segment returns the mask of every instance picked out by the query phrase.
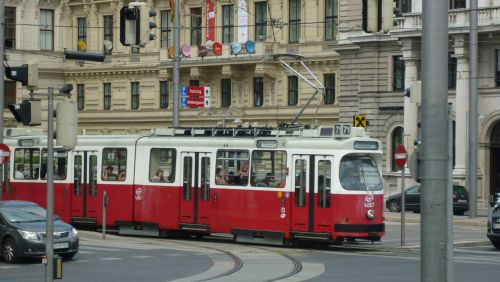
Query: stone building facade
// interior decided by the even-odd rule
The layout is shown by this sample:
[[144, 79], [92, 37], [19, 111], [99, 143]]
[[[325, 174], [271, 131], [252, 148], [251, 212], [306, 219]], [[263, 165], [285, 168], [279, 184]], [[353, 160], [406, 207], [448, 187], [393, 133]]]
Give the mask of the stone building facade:
[[[362, 31], [362, 1], [347, 1], [340, 1], [339, 12], [340, 18], [338, 47], [337, 51], [340, 55], [340, 88], [339, 102], [341, 123], [349, 121], [356, 112], [366, 114], [369, 122], [368, 131], [384, 143], [385, 161], [384, 173], [386, 194], [399, 192], [399, 173], [394, 167], [393, 155], [395, 146], [403, 142], [411, 152], [414, 147], [414, 142], [420, 135], [418, 124], [420, 117], [420, 106], [404, 96], [406, 90], [421, 77], [422, 0], [394, 1], [395, 6], [399, 12], [395, 18], [395, 25], [390, 31], [371, 34]], [[478, 13], [479, 17], [478, 106], [478, 207], [487, 207], [492, 194], [500, 191], [499, 139], [500, 127], [499, 119], [500, 91], [500, 65], [498, 61], [500, 53], [498, 42], [500, 31], [496, 26], [500, 21], [499, 12], [500, 1], [480, 1]], [[453, 121], [454, 133], [454, 166], [453, 175], [455, 183], [466, 185], [467, 149], [467, 133], [468, 107], [470, 94], [469, 85], [468, 39], [469, 35], [469, 1], [454, 0], [450, 1], [449, 14], [448, 101], [453, 105], [454, 115]], [[406, 186], [414, 184], [413, 180], [408, 178]]]

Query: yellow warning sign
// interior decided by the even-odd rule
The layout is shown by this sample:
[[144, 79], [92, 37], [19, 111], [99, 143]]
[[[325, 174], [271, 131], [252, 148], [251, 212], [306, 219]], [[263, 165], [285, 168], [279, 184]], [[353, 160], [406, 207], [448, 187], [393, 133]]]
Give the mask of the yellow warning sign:
[[356, 127], [362, 127], [366, 128], [367, 124], [367, 122], [366, 115], [355, 115], [353, 118], [353, 126]]

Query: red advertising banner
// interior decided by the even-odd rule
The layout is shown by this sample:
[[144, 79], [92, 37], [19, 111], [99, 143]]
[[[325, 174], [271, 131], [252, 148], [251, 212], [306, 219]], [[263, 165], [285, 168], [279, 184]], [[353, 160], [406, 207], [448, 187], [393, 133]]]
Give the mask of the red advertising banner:
[[206, 36], [206, 41], [215, 41], [215, 6], [213, 2], [213, 0], [206, 0], [206, 29], [207, 27]]

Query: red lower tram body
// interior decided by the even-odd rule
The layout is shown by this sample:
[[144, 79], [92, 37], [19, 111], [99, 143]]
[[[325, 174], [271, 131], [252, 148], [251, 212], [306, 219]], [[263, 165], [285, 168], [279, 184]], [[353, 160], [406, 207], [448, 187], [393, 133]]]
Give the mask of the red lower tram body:
[[[122, 185], [97, 184], [97, 190], [92, 193], [85, 189], [76, 194], [73, 183], [54, 183], [54, 211], [62, 220], [74, 224], [82, 224], [99, 228], [103, 222], [103, 196], [105, 191], [108, 198], [106, 210], [106, 225], [110, 228], [116, 228], [123, 234], [159, 236], [170, 231], [198, 234], [221, 233], [234, 234], [236, 241], [279, 244], [292, 240], [340, 241], [350, 238], [359, 238], [377, 241], [384, 235], [385, 229], [383, 221], [383, 194], [363, 192], [345, 194], [341, 193], [329, 195], [329, 203], [327, 207], [319, 206], [318, 194], [308, 193], [302, 203], [296, 200], [293, 192], [280, 191], [237, 189], [226, 188], [222, 189], [212, 188], [206, 197], [201, 197], [201, 190], [190, 187], [188, 197], [182, 187], [174, 186]], [[3, 199], [28, 200], [46, 207], [46, 182], [11, 182], [9, 188], [3, 190]]]

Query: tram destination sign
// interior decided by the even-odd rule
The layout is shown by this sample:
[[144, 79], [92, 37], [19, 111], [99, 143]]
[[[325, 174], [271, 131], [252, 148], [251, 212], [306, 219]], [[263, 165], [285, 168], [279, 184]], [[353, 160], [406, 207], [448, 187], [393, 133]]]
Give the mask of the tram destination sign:
[[196, 86], [181, 86], [181, 107], [186, 108], [210, 108], [210, 96], [211, 94], [210, 87]]

